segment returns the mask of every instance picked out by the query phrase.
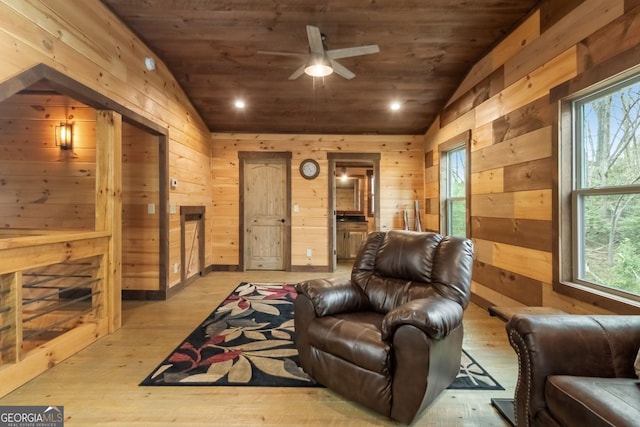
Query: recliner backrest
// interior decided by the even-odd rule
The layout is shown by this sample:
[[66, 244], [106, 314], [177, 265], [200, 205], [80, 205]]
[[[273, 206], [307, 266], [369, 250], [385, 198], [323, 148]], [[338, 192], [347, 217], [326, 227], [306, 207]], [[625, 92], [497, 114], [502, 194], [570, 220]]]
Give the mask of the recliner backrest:
[[431, 232], [418, 232], [393, 230], [386, 232], [371, 232], [361, 247], [352, 269], [352, 281], [361, 287], [367, 296], [372, 307], [377, 312], [384, 313], [413, 299], [434, 296], [446, 297], [457, 302], [464, 308], [469, 304], [473, 246], [470, 240], [446, 236]]

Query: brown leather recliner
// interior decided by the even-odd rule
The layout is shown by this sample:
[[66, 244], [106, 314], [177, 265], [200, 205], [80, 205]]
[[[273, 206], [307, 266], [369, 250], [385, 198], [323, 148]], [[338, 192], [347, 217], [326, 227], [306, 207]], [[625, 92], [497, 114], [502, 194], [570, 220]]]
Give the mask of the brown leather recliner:
[[640, 382], [634, 371], [634, 361], [640, 345], [640, 316], [608, 315], [559, 315], [549, 316], [520, 314], [511, 318], [506, 326], [508, 337], [518, 357], [519, 373], [515, 396], [515, 413], [517, 426], [640, 426]]
[[296, 343], [302, 368], [321, 384], [354, 401], [400, 422], [409, 423], [453, 381], [459, 372], [463, 335], [462, 313], [469, 303], [472, 266], [473, 245], [470, 240], [426, 232], [390, 231], [370, 233], [358, 252], [350, 278], [310, 280], [296, 284], [295, 319]]

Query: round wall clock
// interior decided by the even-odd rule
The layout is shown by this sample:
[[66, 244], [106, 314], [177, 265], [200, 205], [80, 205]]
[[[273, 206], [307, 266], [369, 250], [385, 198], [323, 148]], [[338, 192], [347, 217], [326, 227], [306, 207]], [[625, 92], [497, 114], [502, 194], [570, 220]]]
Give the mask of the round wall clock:
[[318, 162], [312, 159], [304, 159], [300, 164], [299, 170], [302, 176], [307, 179], [314, 179], [319, 175], [320, 169]]

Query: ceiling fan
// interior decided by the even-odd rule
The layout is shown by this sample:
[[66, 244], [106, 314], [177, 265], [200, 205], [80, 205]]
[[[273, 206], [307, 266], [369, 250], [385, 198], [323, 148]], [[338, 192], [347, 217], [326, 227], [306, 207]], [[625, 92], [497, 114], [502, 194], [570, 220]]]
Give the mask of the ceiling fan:
[[330, 50], [326, 50], [323, 42], [325, 37], [316, 26], [308, 25], [306, 27], [309, 46], [309, 53], [302, 53], [271, 51], [258, 51], [258, 53], [263, 54], [300, 57], [306, 59], [305, 63], [289, 76], [289, 80], [294, 80], [300, 77], [303, 73], [315, 77], [323, 77], [329, 75], [334, 72], [346, 79], [351, 79], [355, 77], [354, 73], [336, 61], [336, 59], [351, 57], [369, 54], [378, 53], [379, 49], [378, 45], [369, 45]]

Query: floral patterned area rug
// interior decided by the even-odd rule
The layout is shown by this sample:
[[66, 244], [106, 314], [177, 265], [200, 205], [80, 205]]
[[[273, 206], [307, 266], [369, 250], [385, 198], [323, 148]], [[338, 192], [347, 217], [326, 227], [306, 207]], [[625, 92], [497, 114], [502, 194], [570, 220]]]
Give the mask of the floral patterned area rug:
[[[320, 386], [300, 368], [294, 341], [295, 337], [293, 314], [293, 303], [296, 297], [295, 285], [276, 283], [247, 283], [243, 282], [142, 382], [140, 386], [196, 386], [242, 386], [309, 387]], [[476, 361], [463, 350], [460, 373], [449, 389], [504, 390]]]

